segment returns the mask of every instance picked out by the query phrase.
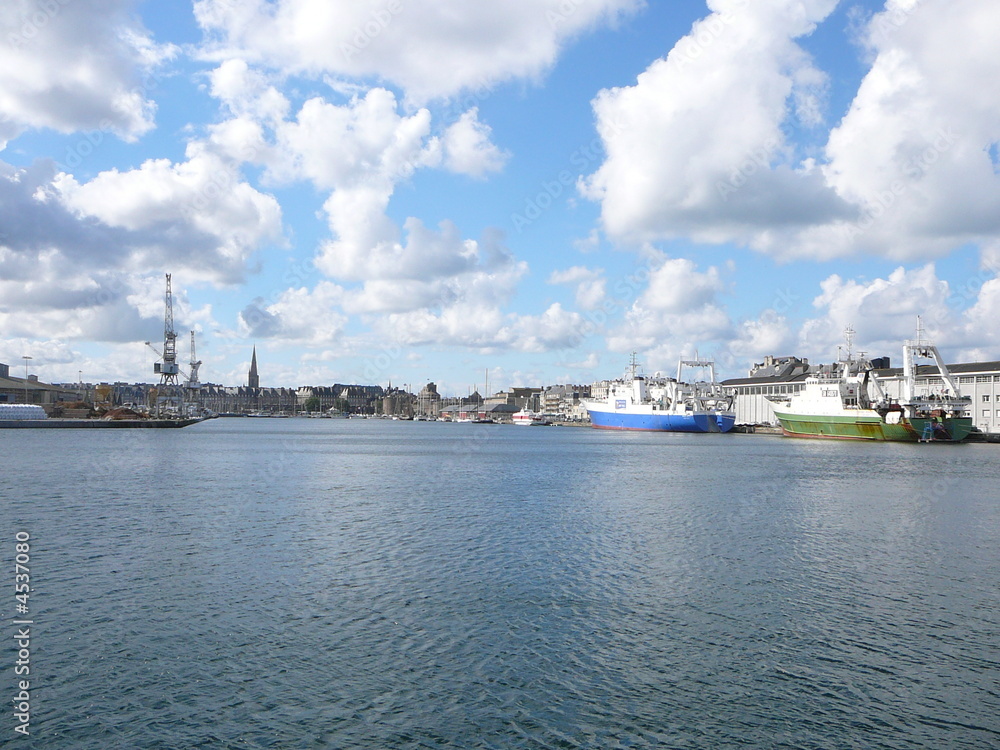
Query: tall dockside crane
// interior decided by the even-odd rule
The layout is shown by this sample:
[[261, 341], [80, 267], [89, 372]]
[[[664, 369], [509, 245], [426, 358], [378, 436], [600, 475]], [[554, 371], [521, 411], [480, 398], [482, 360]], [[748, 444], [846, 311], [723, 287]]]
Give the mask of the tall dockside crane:
[[179, 367], [177, 363], [176, 346], [177, 333], [174, 331], [173, 318], [171, 280], [171, 275], [166, 273], [165, 311], [164, 324], [164, 349], [162, 355], [147, 340], [146, 344], [160, 357], [161, 361], [154, 364], [154, 373], [161, 376], [157, 395], [156, 406], [157, 415], [161, 414], [165, 405], [173, 405], [179, 411], [183, 404], [182, 393], [178, 381]]
[[178, 377], [179, 367], [176, 360], [176, 341], [177, 335], [174, 330], [173, 319], [171, 281], [171, 275], [166, 273], [165, 312], [164, 335], [164, 350], [162, 358], [162, 364], [154, 365], [154, 372], [161, 373], [161, 387], [171, 386], [176, 387], [178, 383]]
[[192, 391], [196, 391], [200, 389], [199, 375], [199, 371], [202, 361], [196, 359], [195, 334], [195, 330], [190, 331], [190, 372], [186, 384], [187, 388]]

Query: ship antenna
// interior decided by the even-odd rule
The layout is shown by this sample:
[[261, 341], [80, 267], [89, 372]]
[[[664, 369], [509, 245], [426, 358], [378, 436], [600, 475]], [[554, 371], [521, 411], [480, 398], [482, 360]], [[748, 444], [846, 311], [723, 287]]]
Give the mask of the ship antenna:
[[853, 348], [854, 338], [856, 333], [852, 326], [848, 325], [844, 332], [847, 346], [847, 354], [846, 361], [851, 362], [853, 359]]

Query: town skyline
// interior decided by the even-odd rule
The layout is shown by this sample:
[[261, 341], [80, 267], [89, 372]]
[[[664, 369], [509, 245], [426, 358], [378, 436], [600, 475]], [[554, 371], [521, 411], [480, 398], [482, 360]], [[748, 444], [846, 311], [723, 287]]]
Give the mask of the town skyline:
[[680, 0], [672, 4], [625, 0], [518, 0], [498, 8], [396, 0], [333, 4], [304, 0], [235, 4], [225, 0], [24, 2], [0, 15], [0, 360], [18, 371], [24, 355], [48, 382], [151, 380], [155, 356], [143, 342], [163, 340], [163, 275], [172, 273], [180, 359], [194, 329], [205, 382], [243, 383], [254, 346], [262, 362], [261, 381], [280, 388], [309, 383], [437, 383], [443, 392], [461, 394], [488, 378], [499, 387], [597, 381], [619, 376], [635, 350], [647, 371], [670, 373], [680, 358], [712, 357], [722, 377], [739, 377], [766, 354], [833, 361], [847, 324], [858, 330], [857, 349], [893, 358], [919, 315], [950, 362], [1000, 359], [1000, 93], [984, 83], [1000, 75], [994, 40], [1000, 32], [1000, 13], [989, 0], [772, 0]]

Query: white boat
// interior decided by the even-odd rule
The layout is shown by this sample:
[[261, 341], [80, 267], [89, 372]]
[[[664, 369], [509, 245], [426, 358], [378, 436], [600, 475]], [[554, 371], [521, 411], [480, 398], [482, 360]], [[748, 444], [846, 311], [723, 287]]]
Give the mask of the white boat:
[[[652, 377], [641, 375], [634, 353], [624, 378], [610, 382], [607, 398], [602, 401], [590, 400], [584, 402], [594, 427], [604, 429], [708, 433], [729, 432], [735, 423], [735, 413], [732, 408], [732, 399], [716, 381], [713, 360], [681, 360], [678, 365], [677, 379], [665, 378], [658, 374]], [[709, 381], [687, 383], [682, 380], [684, 367], [708, 369]]]
[[513, 424], [524, 426], [548, 426], [550, 423], [543, 415], [524, 408], [512, 416]]

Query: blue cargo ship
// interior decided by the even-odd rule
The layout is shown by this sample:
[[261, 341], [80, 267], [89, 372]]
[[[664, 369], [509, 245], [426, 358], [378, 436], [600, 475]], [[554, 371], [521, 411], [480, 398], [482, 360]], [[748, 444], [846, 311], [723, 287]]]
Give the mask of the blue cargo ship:
[[[585, 402], [593, 427], [603, 429], [707, 433], [729, 432], [735, 423], [735, 413], [732, 409], [732, 398], [726, 395], [721, 385], [715, 381], [714, 362], [703, 360], [680, 360], [677, 378], [649, 377], [640, 374], [634, 353], [626, 377], [610, 382], [606, 399], [596, 399]], [[711, 373], [708, 381], [686, 383], [682, 381], [683, 367], [707, 369]]]

